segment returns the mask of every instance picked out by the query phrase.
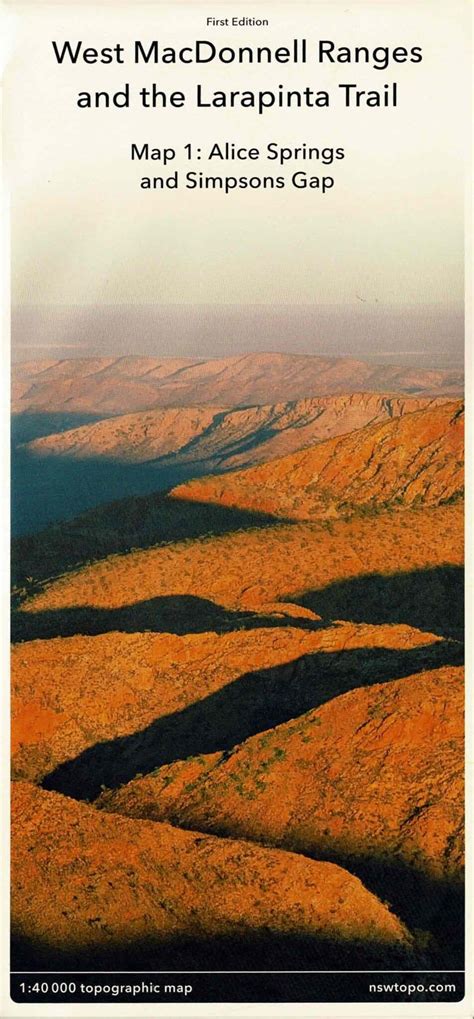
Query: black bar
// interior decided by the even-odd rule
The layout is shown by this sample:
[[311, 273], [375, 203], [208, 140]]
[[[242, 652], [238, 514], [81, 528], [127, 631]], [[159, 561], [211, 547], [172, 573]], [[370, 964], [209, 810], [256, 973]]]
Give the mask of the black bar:
[[314, 1002], [359, 1003], [394, 1002], [460, 1002], [464, 996], [464, 973], [436, 971], [427, 973], [407, 972], [272, 972], [198, 973], [194, 972], [140, 973], [127, 972], [73, 973], [72, 972], [14, 973], [11, 977], [11, 998], [18, 1003], [154, 1003], [190, 1002], [199, 1003], [224, 1002]]

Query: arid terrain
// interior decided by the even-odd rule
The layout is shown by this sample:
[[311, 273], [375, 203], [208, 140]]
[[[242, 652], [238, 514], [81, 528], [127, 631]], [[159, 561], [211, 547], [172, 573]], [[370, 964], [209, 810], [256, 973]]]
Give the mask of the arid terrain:
[[[439, 406], [459, 391], [460, 378], [451, 372], [412, 372], [347, 360], [262, 354], [218, 361], [198, 362], [129, 358], [30, 363], [14, 367], [13, 463], [14, 535], [38, 531], [52, 522], [75, 518], [81, 511], [127, 496], [157, 493], [196, 477], [259, 464], [305, 448], [322, 440], [422, 409]], [[360, 392], [348, 388], [353, 377], [360, 381]], [[392, 392], [391, 385], [398, 385], [401, 392]], [[367, 383], [376, 391], [363, 391]]]
[[41, 457], [68, 456], [80, 460], [101, 459], [123, 463], [144, 463], [167, 458], [168, 466], [193, 465], [193, 473], [219, 471], [271, 460], [313, 444], [318, 441], [422, 409], [434, 408], [448, 401], [446, 397], [427, 398], [381, 396], [362, 392], [336, 396], [315, 398], [273, 405], [258, 405], [236, 410], [217, 409], [204, 406], [166, 409], [117, 416], [33, 440], [24, 445], [29, 452]]
[[13, 790], [14, 835], [13, 839], [14, 913], [22, 917], [22, 943], [41, 941], [43, 959], [49, 960], [43, 944], [48, 943], [58, 959], [78, 958], [92, 966], [100, 958], [115, 966], [118, 959], [145, 959], [171, 958], [170, 946], [174, 946], [174, 963], [180, 952], [188, 963], [206, 965], [210, 944], [216, 960], [239, 950], [240, 942], [249, 961], [265, 957], [264, 938], [284, 953], [285, 941], [293, 947], [294, 963], [298, 966], [300, 944], [321, 963], [326, 960], [341, 964], [356, 953], [374, 963], [384, 957], [400, 963], [413, 956], [413, 941], [404, 925], [353, 875], [332, 863], [312, 861], [303, 855], [268, 849], [247, 841], [215, 838], [149, 821], [138, 822], [108, 814], [25, 783], [15, 783]]
[[356, 507], [381, 507], [392, 504], [412, 505], [422, 501], [424, 505], [447, 503], [463, 492], [463, 406], [458, 402], [419, 410], [381, 424], [374, 424], [345, 435], [322, 442], [303, 451], [264, 465], [220, 477], [194, 481], [173, 489], [174, 496], [206, 503], [217, 503], [298, 519], [315, 519], [339, 515]]
[[277, 353], [254, 353], [218, 359], [209, 359], [133, 357], [29, 361], [14, 366], [12, 412], [36, 411], [76, 413], [117, 414], [160, 407], [185, 407], [201, 405], [234, 407], [294, 400], [321, 395], [359, 391], [403, 393], [410, 395], [462, 395], [463, 380], [460, 371], [414, 369], [392, 365], [380, 365], [347, 358], [334, 358]]
[[[12, 635], [13, 943], [17, 968], [79, 967], [198, 968], [212, 958], [217, 967], [237, 969], [461, 968], [463, 954], [463, 417], [456, 373], [383, 367], [342, 360], [258, 354], [215, 361], [132, 358], [44, 362], [19, 366], [15, 384], [19, 458], [40, 465], [50, 496], [69, 486], [56, 516], [43, 515], [14, 542]], [[69, 483], [82, 472], [93, 498], [88, 507]], [[127, 480], [146, 467], [149, 490]]]

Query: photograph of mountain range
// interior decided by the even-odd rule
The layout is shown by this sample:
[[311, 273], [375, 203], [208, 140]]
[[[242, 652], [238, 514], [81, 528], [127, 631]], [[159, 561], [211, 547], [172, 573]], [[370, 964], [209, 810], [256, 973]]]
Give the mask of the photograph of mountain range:
[[260, 350], [221, 357], [96, 356], [17, 361], [13, 373], [13, 953], [15, 969], [225, 969], [240, 970], [455, 969], [463, 966], [463, 427], [462, 376], [459, 370]]

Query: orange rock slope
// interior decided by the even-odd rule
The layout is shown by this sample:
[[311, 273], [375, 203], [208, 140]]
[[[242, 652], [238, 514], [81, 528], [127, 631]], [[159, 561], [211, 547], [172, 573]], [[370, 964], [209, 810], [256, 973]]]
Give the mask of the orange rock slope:
[[[287, 525], [241, 531], [111, 556], [60, 577], [21, 602], [22, 615], [82, 607], [108, 609], [141, 605], [155, 598], [188, 595], [217, 604], [231, 610], [264, 610], [268, 603], [293, 601], [305, 592], [321, 590], [336, 583], [377, 574], [389, 578], [400, 573], [417, 573], [412, 591], [407, 583], [407, 605], [399, 592], [399, 602], [388, 606], [387, 617], [378, 621], [411, 622], [403, 613], [423, 618], [424, 599], [445, 616], [452, 607], [436, 584], [436, 571], [444, 564], [462, 565], [463, 559], [463, 509], [462, 504], [383, 513], [373, 518], [331, 522], [327, 524]], [[186, 615], [190, 623], [207, 607], [196, 602]], [[337, 618], [348, 618], [342, 607]], [[159, 628], [159, 613], [155, 619]]]
[[73, 762], [57, 785], [80, 797], [97, 795], [102, 784], [115, 785], [175, 758], [232, 746], [251, 734], [291, 718], [339, 693], [363, 683], [408, 673], [419, 665], [446, 661], [459, 654], [447, 641], [406, 626], [359, 626], [346, 623], [313, 631], [294, 627], [252, 629], [219, 635], [212, 633], [191, 635], [106, 633], [99, 636], [35, 641], [18, 644], [12, 651], [12, 748], [14, 777], [39, 780], [65, 762]]
[[158, 970], [162, 950], [171, 947], [176, 969], [180, 962], [180, 945], [184, 937], [201, 941], [201, 963], [208, 954], [209, 939], [266, 937], [267, 943], [276, 935], [311, 939], [313, 956], [321, 958], [321, 942], [327, 959], [327, 944], [331, 944], [333, 957], [363, 944], [365, 953], [395, 950], [408, 956], [412, 941], [402, 923], [351, 874], [332, 864], [315, 862], [294, 854], [257, 847], [249, 843], [180, 831], [165, 824], [135, 821], [101, 813], [95, 809], [22, 782], [13, 786], [12, 918], [14, 936], [29, 945], [33, 959], [47, 949], [90, 957], [99, 963], [107, 953], [115, 961], [122, 951], [130, 962], [148, 949]]
[[463, 424], [463, 408], [461, 403], [447, 403], [440, 406], [427, 408], [381, 424], [374, 424], [264, 465], [221, 476], [190, 481], [173, 489], [172, 495], [177, 498], [254, 510], [292, 519], [331, 517], [354, 511], [357, 507], [380, 506], [395, 503], [409, 506], [421, 501], [426, 506], [445, 502], [462, 494], [464, 481]]
[[460, 878], [463, 858], [463, 677], [461, 668], [441, 668], [370, 687], [356, 689], [282, 725], [252, 737], [229, 753], [217, 753], [174, 763], [114, 791], [103, 793], [98, 802], [102, 808], [132, 817], [171, 821], [183, 827], [250, 839], [322, 858], [385, 861], [407, 864], [436, 878]]

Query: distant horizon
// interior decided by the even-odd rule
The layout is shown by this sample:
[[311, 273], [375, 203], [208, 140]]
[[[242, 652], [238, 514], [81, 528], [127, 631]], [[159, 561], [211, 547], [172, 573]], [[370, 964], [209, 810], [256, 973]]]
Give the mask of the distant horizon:
[[[118, 354], [87, 354], [70, 352], [67, 356], [56, 358], [48, 357], [46, 354], [40, 357], [30, 357], [23, 359], [12, 360], [13, 365], [26, 364], [31, 362], [56, 360], [60, 362], [103, 359], [112, 361], [116, 360], [133, 359], [141, 360], [145, 358], [160, 361], [187, 360], [191, 363], [205, 363], [209, 361], [230, 360], [256, 356], [284, 356], [298, 358], [313, 358], [352, 361], [361, 363], [370, 362], [377, 365], [377, 359], [357, 357], [349, 354], [341, 355], [326, 351], [310, 352], [281, 350], [257, 350], [237, 351], [233, 354], [183, 355], [145, 353], [141, 352], [122, 352]], [[380, 367], [417, 367], [421, 370], [460, 371], [464, 374], [462, 367], [444, 368], [423, 368], [419, 365], [402, 364], [388, 361], [383, 363]], [[412, 352], [397, 352], [397, 358], [403, 356], [409, 356]], [[395, 357], [395, 352], [389, 352], [391, 356]], [[380, 357], [390, 356], [380, 353]], [[417, 352], [413, 352], [413, 356], [417, 356]]]
[[374, 362], [401, 364], [408, 367], [438, 370], [464, 370], [464, 309], [457, 303], [396, 306], [369, 302], [361, 298], [354, 304], [202, 304], [22, 305], [12, 307], [12, 359], [14, 363], [35, 360], [133, 356], [206, 360], [265, 353], [352, 359]]

